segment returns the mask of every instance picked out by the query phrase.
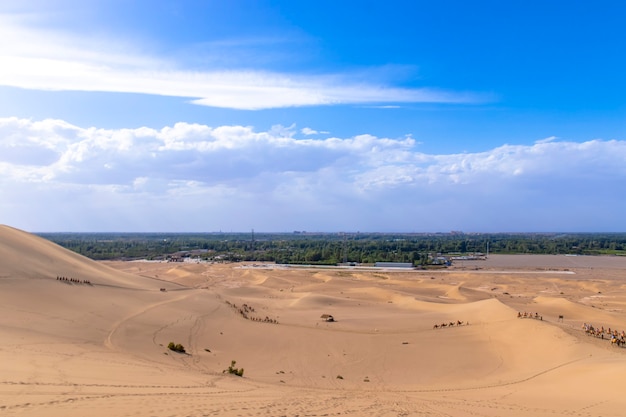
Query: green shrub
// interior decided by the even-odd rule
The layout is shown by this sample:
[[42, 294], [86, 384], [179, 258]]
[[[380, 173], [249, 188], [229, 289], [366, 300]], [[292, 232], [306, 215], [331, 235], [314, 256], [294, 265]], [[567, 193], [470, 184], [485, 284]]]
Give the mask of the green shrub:
[[243, 368], [239, 368], [239, 369], [235, 367], [237, 361], [233, 360], [231, 362], [231, 365], [225, 370], [222, 372], [224, 373], [228, 372], [229, 374], [233, 374], [238, 376], [241, 377], [243, 376], [244, 370]]
[[168, 345], [168, 349], [180, 353], [186, 353], [184, 346], [181, 344], [176, 344], [172, 342], [171, 341]]

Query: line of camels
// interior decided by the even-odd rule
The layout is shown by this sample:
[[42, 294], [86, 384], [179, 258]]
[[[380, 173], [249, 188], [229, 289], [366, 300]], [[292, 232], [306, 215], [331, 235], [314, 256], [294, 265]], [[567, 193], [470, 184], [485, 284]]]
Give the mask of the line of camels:
[[602, 326], [598, 328], [592, 325], [587, 323], [583, 323], [582, 328], [587, 335], [605, 339], [605, 335], [607, 335], [607, 339], [610, 340], [611, 344], [619, 347], [626, 344], [626, 331], [622, 330], [623, 331], [619, 332], [615, 329], [612, 330], [610, 327], [606, 329]]
[[450, 327], [466, 325], [469, 325], [469, 322], [465, 322], [458, 320], [455, 323], [454, 321], [447, 323], [435, 324], [432, 329], [436, 329]]
[[245, 319], [258, 322], [270, 323], [274, 324], [278, 324], [278, 320], [270, 318], [269, 316], [262, 318], [254, 316], [250, 313], [254, 313], [257, 311], [253, 307], [245, 303], [240, 307], [233, 303], [229, 301], [225, 301], [226, 304], [230, 306], [234, 309]]
[[57, 276], [56, 279], [58, 281], [66, 282], [70, 283], [83, 284], [91, 285], [91, 282], [88, 280], [83, 280], [72, 278], [70, 276], [70, 278], [63, 276]]
[[[543, 320], [543, 317], [536, 312], [534, 314], [529, 312], [523, 312], [525, 313], [518, 312], [517, 315], [518, 318], [532, 318], [536, 319]], [[559, 316], [559, 319], [562, 320], [562, 316]]]

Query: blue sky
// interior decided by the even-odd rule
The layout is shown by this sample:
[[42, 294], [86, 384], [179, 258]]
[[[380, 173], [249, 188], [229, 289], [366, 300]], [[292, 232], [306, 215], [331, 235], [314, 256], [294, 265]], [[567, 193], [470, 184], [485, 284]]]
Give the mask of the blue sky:
[[626, 231], [626, 137], [626, 3], [570, 1], [383, 1], [118, 1], [8, 0], [0, 8], [0, 222], [31, 231], [293, 231], [392, 231], [397, 232]]

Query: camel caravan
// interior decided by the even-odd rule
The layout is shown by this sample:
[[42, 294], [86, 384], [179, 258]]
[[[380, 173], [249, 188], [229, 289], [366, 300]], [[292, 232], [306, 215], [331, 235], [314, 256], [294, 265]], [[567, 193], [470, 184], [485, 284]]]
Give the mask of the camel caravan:
[[[626, 345], [626, 331], [622, 330], [621, 333], [614, 329], [602, 327], [595, 327], [592, 325], [587, 323], [583, 323], [582, 328], [587, 335], [596, 337], [598, 338], [610, 340], [611, 344], [620, 347]], [[543, 320], [543, 317], [537, 313], [531, 313], [523, 312], [525, 313], [518, 312], [517, 317], [520, 318], [531, 318]], [[559, 315], [559, 321], [563, 321], [563, 315]]]
[[612, 330], [610, 327], [606, 329], [602, 326], [598, 328], [592, 325], [587, 323], [583, 323], [582, 328], [587, 335], [592, 336], [603, 339], [605, 339], [605, 334], [607, 340], [610, 340], [611, 344], [620, 347], [626, 344], [626, 331], [622, 330], [620, 333], [615, 329]]
[[65, 283], [84, 284], [91, 285], [91, 282], [88, 280], [81, 280], [73, 278], [69, 278], [64, 276], [57, 276], [56, 279], [58, 281], [67, 282]]
[[469, 322], [466, 322], [458, 320], [456, 322], [452, 321], [448, 323], [435, 324], [433, 325], [433, 329], [436, 329], [450, 327], [466, 325], [469, 325]]
[[[523, 312], [525, 313], [518, 312], [517, 314], [517, 318], [532, 318], [540, 320], [543, 320], [543, 317], [536, 312], [534, 314], [529, 312]], [[562, 318], [562, 316], [559, 317]]]
[[264, 318], [256, 317], [251, 314], [256, 312], [253, 307], [245, 303], [240, 307], [235, 304], [228, 301], [225, 301], [226, 304], [229, 305], [239, 313], [244, 319], [259, 322], [267, 323], [278, 324], [278, 321], [267, 316]]

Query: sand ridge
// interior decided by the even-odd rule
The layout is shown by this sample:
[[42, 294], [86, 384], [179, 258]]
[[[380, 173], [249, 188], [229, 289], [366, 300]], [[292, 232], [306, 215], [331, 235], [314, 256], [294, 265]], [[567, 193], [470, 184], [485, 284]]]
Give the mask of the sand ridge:
[[[413, 272], [336, 269], [278, 268], [236, 264], [133, 262], [93, 262], [28, 233], [0, 225], [0, 336], [0, 414], [11, 416], [253, 416], [257, 415], [454, 416], [551, 416], [556, 415], [621, 416], [626, 405], [620, 382], [626, 370], [626, 348], [613, 347], [609, 341], [586, 335], [580, 324], [585, 323], [626, 330], [626, 296], [625, 283], [626, 266], [611, 258], [605, 271], [599, 259], [574, 259], [554, 257], [503, 259], [493, 255], [488, 262], [450, 270]], [[246, 370], [242, 378], [222, 373], [233, 359]], [[92, 284], [59, 282], [58, 275], [89, 279]], [[168, 351], [169, 341], [184, 344], [186, 353]], [[542, 318], [517, 318], [518, 312], [537, 312]], [[327, 323], [321, 315], [332, 314], [337, 321]]]

